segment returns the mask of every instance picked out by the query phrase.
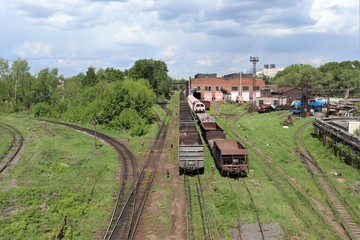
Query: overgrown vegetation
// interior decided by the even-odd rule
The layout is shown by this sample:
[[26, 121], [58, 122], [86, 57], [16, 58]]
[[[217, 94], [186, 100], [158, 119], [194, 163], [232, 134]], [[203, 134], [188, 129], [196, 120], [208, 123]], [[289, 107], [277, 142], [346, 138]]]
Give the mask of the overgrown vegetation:
[[301, 87], [301, 81], [307, 81], [309, 88], [318, 89], [346, 89], [353, 88], [355, 93], [355, 94], [359, 95], [360, 91], [360, 63], [357, 59], [356, 61], [332, 62], [326, 63], [317, 68], [307, 64], [294, 64], [277, 73], [272, 83], [280, 87], [285, 86], [297, 87]]
[[85, 134], [63, 127], [32, 120], [8, 117], [0, 117], [0, 122], [10, 122], [18, 128], [28, 140], [20, 161], [10, 170], [9, 174], [1, 177], [0, 186], [0, 239], [54, 239], [59, 232], [59, 228], [65, 216], [69, 219], [64, 227], [65, 239], [89, 239], [100, 238], [103, 230], [106, 226], [106, 221], [113, 204], [113, 196], [116, 192], [118, 185], [116, 180], [117, 158], [112, 148], [106, 145], [99, 145], [95, 151], [93, 138]]
[[153, 113], [151, 109], [157, 98], [163, 98], [168, 95], [171, 78], [167, 74], [168, 70], [165, 62], [160, 60], [144, 59], [136, 61], [134, 66], [123, 72], [117, 69], [109, 68], [96, 70], [93, 66], [89, 66], [85, 74], [81, 73], [67, 79], [58, 73], [57, 69], [44, 69], [34, 76], [30, 75], [30, 67], [25, 59], [16, 59], [10, 67], [8, 60], [0, 58], [0, 111], [6, 113], [24, 111], [36, 117], [42, 117], [62, 119], [66, 121], [82, 123], [90, 122], [94, 117], [101, 124], [117, 129], [130, 131], [132, 135], [144, 135], [147, 131], [148, 125], [152, 123]]
[[[306, 194], [326, 205], [321, 192], [296, 154], [296, 145], [294, 139], [297, 130], [312, 119], [295, 118], [294, 125], [287, 128], [282, 128], [282, 123], [291, 112], [283, 111], [261, 114], [256, 113], [248, 114], [243, 113], [246, 106], [220, 104], [217, 113], [217, 120], [225, 130], [228, 139], [237, 139], [246, 145], [244, 141], [236, 137], [234, 133], [249, 139], [257, 147], [270, 157], [286, 171], [293, 181], [302, 186]], [[330, 227], [310, 212], [301, 198], [291, 203], [296, 205], [298, 209], [308, 209], [300, 212], [307, 220], [318, 227], [304, 232], [305, 225], [289, 205], [288, 199], [284, 198], [274, 184], [277, 184], [265, 174], [267, 167], [262, 157], [251, 146], [247, 146], [250, 152], [249, 156], [251, 169], [248, 178], [244, 179], [247, 183], [254, 197], [262, 221], [266, 222], [279, 223], [288, 238], [315, 239], [322, 235], [331, 240], [333, 233]], [[341, 192], [345, 199], [354, 207], [355, 211], [360, 211], [358, 204], [359, 196], [353, 189], [359, 177], [357, 170], [347, 165], [331, 152], [316, 138], [312, 137], [312, 128], [310, 124], [303, 136], [308, 148], [311, 144], [310, 150], [320, 164], [324, 171]], [[227, 202], [219, 201], [213, 202], [217, 195], [221, 196], [226, 193], [229, 189], [226, 179], [219, 177], [217, 173], [212, 177], [208, 179], [210, 199], [207, 205], [213, 208], [211, 212], [216, 213], [216, 217], [226, 231], [237, 225], [235, 218], [226, 218], [234, 209], [234, 200], [230, 198]], [[238, 186], [238, 206], [243, 223], [255, 223], [255, 219], [246, 196], [246, 191], [242, 192]], [[342, 177], [336, 177], [331, 173], [336, 161], [336, 171], [341, 172]], [[239, 115], [230, 121], [228, 116], [220, 113], [235, 114]], [[228, 238], [232, 237], [230, 232], [226, 233]], [[205, 174], [209, 174], [209, 170], [205, 170]], [[208, 163], [206, 169], [211, 168]]]

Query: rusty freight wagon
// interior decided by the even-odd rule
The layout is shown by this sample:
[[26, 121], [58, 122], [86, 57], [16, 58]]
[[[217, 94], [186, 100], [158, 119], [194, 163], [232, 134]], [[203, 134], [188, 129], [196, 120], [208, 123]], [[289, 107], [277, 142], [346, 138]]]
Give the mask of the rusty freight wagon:
[[248, 169], [248, 150], [244, 148], [245, 147], [235, 140], [216, 139], [213, 144], [212, 151], [216, 164], [219, 169], [222, 176], [238, 176], [243, 177], [247, 175]]
[[221, 127], [215, 122], [201, 122], [201, 129], [204, 137], [208, 142], [210, 146], [210, 140], [221, 139], [226, 139], [226, 135]]

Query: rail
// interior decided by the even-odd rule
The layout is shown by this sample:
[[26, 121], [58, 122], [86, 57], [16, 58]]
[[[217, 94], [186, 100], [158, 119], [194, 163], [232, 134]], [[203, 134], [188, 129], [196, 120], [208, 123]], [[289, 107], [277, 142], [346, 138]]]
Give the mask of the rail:
[[8, 148], [5, 152], [3, 156], [1, 156], [0, 161], [0, 173], [4, 172], [5, 170], [18, 155], [23, 145], [24, 139], [22, 134], [15, 128], [7, 124], [1, 123], [0, 122], [0, 127], [3, 128], [10, 133], [11, 137], [11, 139], [10, 144]]

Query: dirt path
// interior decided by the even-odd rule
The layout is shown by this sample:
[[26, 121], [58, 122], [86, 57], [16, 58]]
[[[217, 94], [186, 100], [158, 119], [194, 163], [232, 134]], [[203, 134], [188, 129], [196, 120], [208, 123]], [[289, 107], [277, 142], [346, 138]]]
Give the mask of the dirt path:
[[182, 239], [186, 238], [186, 219], [184, 215], [185, 211], [185, 199], [182, 178], [178, 175], [177, 154], [177, 140], [176, 135], [178, 127], [177, 125], [177, 121], [172, 121], [170, 124], [164, 147], [159, 162], [152, 189], [147, 199], [143, 213], [140, 221], [135, 239], [145, 240], [146, 239], [152, 240], [163, 239]]

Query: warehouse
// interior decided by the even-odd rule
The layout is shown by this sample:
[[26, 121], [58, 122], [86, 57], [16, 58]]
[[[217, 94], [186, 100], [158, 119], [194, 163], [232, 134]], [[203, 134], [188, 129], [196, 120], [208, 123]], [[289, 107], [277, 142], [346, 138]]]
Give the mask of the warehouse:
[[217, 77], [217, 74], [197, 74], [189, 80], [191, 92], [197, 97], [202, 100], [207, 101], [219, 101], [230, 100], [235, 101], [238, 96], [242, 96], [243, 101], [248, 101], [253, 100], [257, 97], [260, 97], [260, 91], [265, 88], [265, 80], [257, 78], [253, 78], [251, 74], [245, 74], [235, 73], [221, 77]]

